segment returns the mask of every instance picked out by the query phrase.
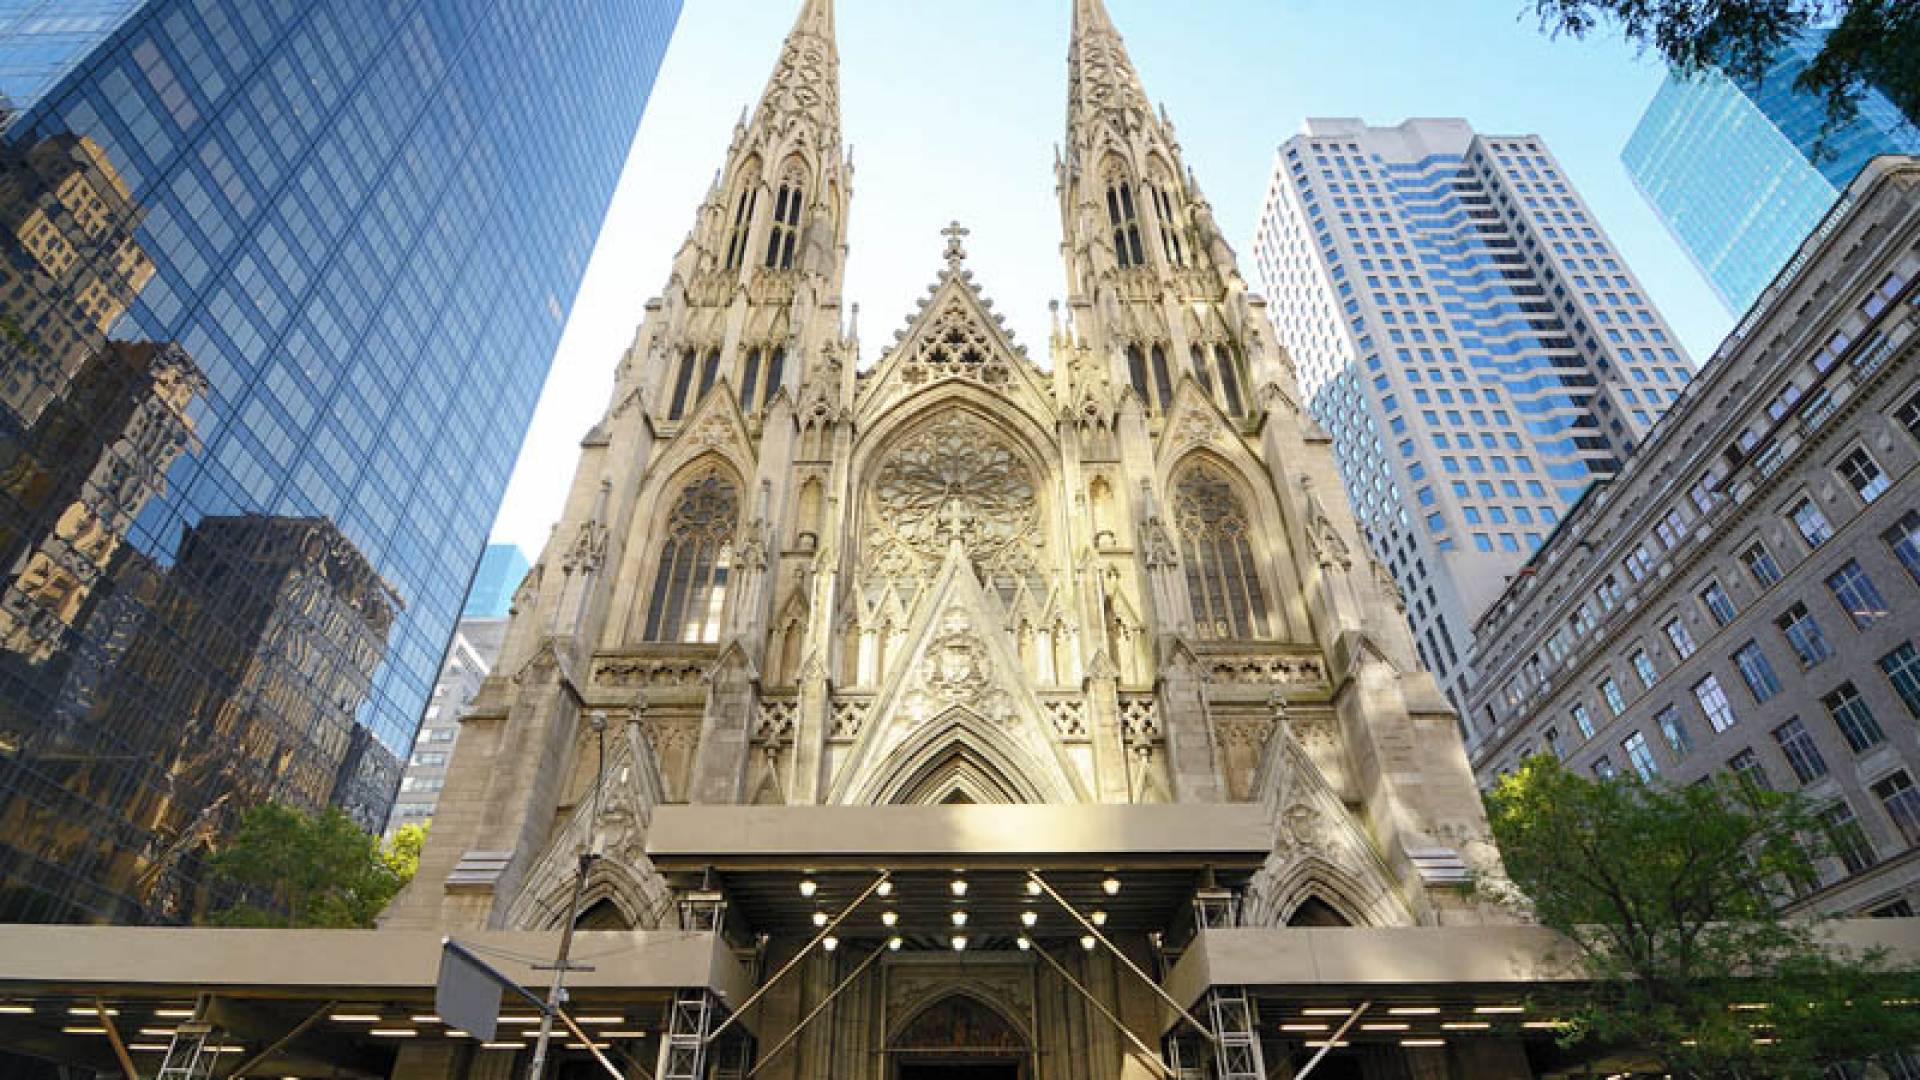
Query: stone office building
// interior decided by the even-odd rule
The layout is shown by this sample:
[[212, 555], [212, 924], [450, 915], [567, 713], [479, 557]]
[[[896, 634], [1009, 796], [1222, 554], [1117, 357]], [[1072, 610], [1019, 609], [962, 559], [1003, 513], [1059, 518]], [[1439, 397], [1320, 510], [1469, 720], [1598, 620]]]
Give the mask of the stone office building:
[[1471, 706], [1489, 737], [1475, 750], [1475, 770], [1486, 785], [1533, 753], [1550, 752], [1597, 776], [1636, 773], [1649, 780], [1686, 784], [1725, 770], [1774, 789], [1799, 788], [1822, 805], [1837, 851], [1800, 904], [1830, 912], [1909, 916], [1920, 903], [1920, 535], [1920, 287], [1920, 158], [1887, 156], [1869, 164], [1618, 477], [1595, 486], [1476, 628], [1485, 679]]

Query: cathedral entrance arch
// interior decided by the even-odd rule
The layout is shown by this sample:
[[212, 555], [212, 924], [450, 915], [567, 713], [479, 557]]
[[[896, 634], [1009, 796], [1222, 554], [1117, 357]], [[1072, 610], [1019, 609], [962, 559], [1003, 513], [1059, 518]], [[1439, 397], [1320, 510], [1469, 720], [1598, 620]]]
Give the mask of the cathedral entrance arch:
[[888, 1043], [889, 1080], [1030, 1080], [1033, 1048], [1026, 1034], [995, 1007], [964, 991], [956, 991], [929, 1004], [898, 1028]]

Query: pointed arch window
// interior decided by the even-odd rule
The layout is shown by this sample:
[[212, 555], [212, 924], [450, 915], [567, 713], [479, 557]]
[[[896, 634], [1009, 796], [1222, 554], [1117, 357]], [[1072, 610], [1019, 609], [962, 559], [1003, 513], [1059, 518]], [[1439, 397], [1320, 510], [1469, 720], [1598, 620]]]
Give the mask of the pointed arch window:
[[688, 398], [692, 380], [697, 364], [696, 350], [688, 349], [682, 353], [675, 380], [668, 416], [669, 421], [679, 421], [684, 417], [688, 402]]
[[753, 347], [745, 354], [739, 386], [739, 405], [743, 412], [751, 411], [755, 406], [755, 393], [758, 387], [762, 358], [762, 350]]
[[758, 184], [750, 181], [748, 188], [740, 194], [732, 224], [724, 268], [728, 270], [738, 270], [742, 264], [747, 250], [752, 223], [757, 202]]
[[703, 399], [712, 388], [718, 377], [720, 358], [720, 350], [715, 348], [708, 351], [700, 368], [700, 380], [697, 392], [694, 399], [695, 403]]
[[1130, 183], [1120, 178], [1108, 187], [1107, 199], [1114, 246], [1119, 266], [1125, 268], [1145, 265], [1145, 260], [1137, 209]]
[[1224, 344], [1206, 345], [1196, 344], [1191, 347], [1190, 357], [1192, 369], [1197, 382], [1230, 416], [1244, 416], [1244, 402], [1237, 362], [1231, 347]]
[[1214, 468], [1203, 466], [1188, 472], [1175, 487], [1174, 520], [1180, 539], [1193, 619], [1200, 638], [1216, 640], [1262, 638], [1269, 634], [1268, 608], [1250, 541], [1251, 528], [1247, 512], [1230, 481]]
[[1165, 257], [1170, 266], [1178, 268], [1186, 266], [1184, 248], [1172, 198], [1164, 184], [1151, 187], [1156, 206]]
[[748, 351], [743, 362], [739, 391], [739, 403], [743, 413], [766, 407], [779, 386], [784, 373], [785, 353], [784, 347], [761, 348], [755, 347]]
[[1144, 351], [1137, 345], [1128, 345], [1126, 352], [1129, 382], [1132, 388], [1143, 402], [1151, 406], [1152, 400], [1148, 390], [1146, 361]]
[[716, 644], [731, 570], [732, 546], [738, 510], [738, 494], [734, 483], [716, 467], [690, 481], [679, 493], [667, 522], [647, 611], [645, 641]]
[[772, 228], [770, 233], [765, 265], [770, 269], [793, 269], [803, 201], [803, 178], [791, 171], [782, 180], [777, 197]]
[[1174, 392], [1174, 388], [1164, 346], [1156, 343], [1152, 348], [1152, 371], [1159, 409], [1164, 412], [1171, 407]]

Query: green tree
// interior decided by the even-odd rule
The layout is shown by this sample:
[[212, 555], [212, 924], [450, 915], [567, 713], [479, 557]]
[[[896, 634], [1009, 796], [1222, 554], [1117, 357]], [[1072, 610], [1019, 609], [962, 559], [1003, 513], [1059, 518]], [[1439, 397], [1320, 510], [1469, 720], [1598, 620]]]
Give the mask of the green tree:
[[415, 872], [426, 829], [416, 825], [400, 830], [386, 847], [336, 807], [314, 815], [275, 803], [248, 810], [236, 831], [210, 859], [215, 879], [236, 887], [244, 899], [215, 913], [209, 921], [222, 926], [309, 928], [368, 928]]
[[1826, 100], [1828, 133], [1854, 118], [1867, 86], [1882, 90], [1911, 121], [1920, 122], [1920, 5], [1911, 0], [1530, 0], [1546, 31], [1582, 39], [1602, 26], [1614, 26], [1631, 44], [1656, 50], [1679, 73], [1690, 75], [1708, 66], [1720, 67], [1737, 78], [1758, 80], [1783, 45], [1808, 28], [1830, 28], [1821, 52], [1796, 81], [1796, 88]]
[[1513, 884], [1530, 899], [1541, 922], [1571, 939], [1595, 989], [1574, 1010], [1568, 1041], [1637, 1049], [1674, 1076], [1700, 1080], [1820, 1077], [1829, 1066], [1920, 1045], [1920, 1007], [1920, 974], [1888, 969], [1879, 956], [1855, 956], [1823, 945], [1820, 922], [1780, 914], [1781, 898], [1812, 875], [1812, 860], [1825, 849], [1821, 820], [1802, 799], [1728, 781], [1670, 788], [1627, 779], [1596, 781], [1572, 773], [1544, 754], [1504, 779], [1488, 797], [1489, 819]]

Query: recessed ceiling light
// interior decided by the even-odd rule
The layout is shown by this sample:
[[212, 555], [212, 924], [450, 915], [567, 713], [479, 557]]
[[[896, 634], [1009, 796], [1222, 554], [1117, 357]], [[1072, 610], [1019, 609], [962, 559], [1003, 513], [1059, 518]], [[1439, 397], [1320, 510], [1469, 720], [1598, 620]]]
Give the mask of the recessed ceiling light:
[[954, 935], [951, 939], [951, 945], [954, 951], [963, 951], [967, 948], [969, 939], [964, 935]]
[[1036, 925], [1037, 921], [1037, 913], [1031, 910], [1022, 911], [1020, 918], [1023, 926], [1030, 928]]
[[1102, 889], [1109, 896], [1117, 895], [1121, 888], [1121, 882], [1117, 877], [1109, 876], [1102, 881]]
[[804, 898], [812, 898], [815, 894], [817, 890], [817, 883], [811, 879], [803, 879], [798, 886], [800, 895]]

